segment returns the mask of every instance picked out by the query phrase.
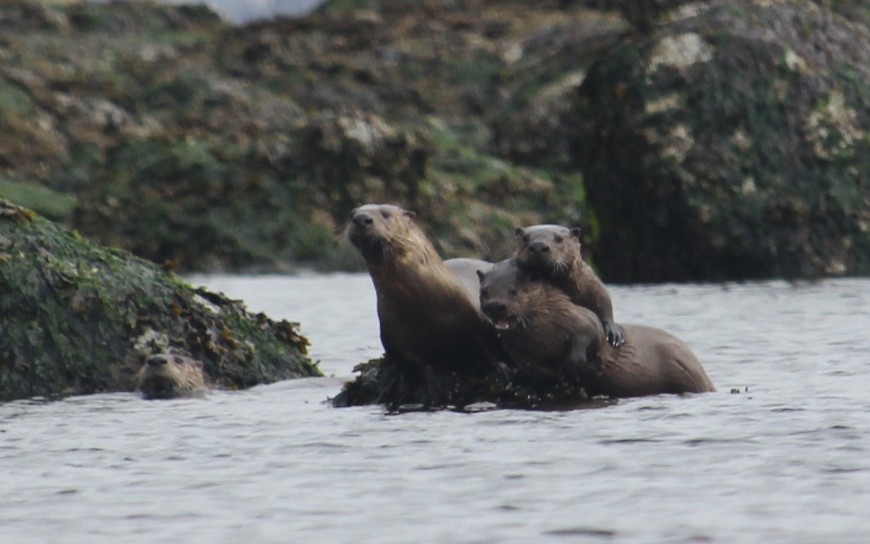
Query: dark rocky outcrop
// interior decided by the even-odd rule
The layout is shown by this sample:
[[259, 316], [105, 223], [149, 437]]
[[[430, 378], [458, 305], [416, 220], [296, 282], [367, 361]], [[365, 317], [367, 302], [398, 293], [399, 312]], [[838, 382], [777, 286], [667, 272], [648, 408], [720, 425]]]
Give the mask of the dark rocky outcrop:
[[442, 372], [432, 374], [435, 386], [445, 397], [446, 406], [427, 404], [431, 394], [429, 389], [409, 380], [400, 367], [384, 358], [378, 358], [359, 365], [354, 370], [360, 374], [353, 380], [346, 384], [336, 397], [331, 399], [331, 404], [339, 408], [383, 403], [390, 411], [408, 411], [446, 408], [462, 410], [484, 409], [489, 407], [529, 409], [547, 409], [588, 408], [616, 402], [609, 399], [591, 399], [581, 386], [567, 382], [543, 384], [516, 380], [497, 373], [488, 376], [472, 379]]
[[584, 173], [589, 198], [601, 224], [600, 247], [607, 248], [608, 256], [597, 259], [603, 275], [612, 281], [674, 281], [772, 277], [812, 277], [836, 274], [865, 274], [870, 272], [870, 94], [870, 35], [868, 29], [806, 2], [734, 2], [701, 5], [692, 16], [669, 23], [650, 35], [631, 39], [593, 65], [575, 97], [572, 156]]
[[249, 314], [241, 302], [184, 283], [173, 274], [124, 252], [102, 248], [66, 232], [31, 211], [0, 199], [0, 401], [38, 396], [53, 398], [67, 395], [133, 390], [135, 373], [149, 354], [167, 352], [186, 354], [204, 362], [206, 372], [218, 387], [236, 389], [284, 379], [321, 375], [306, 353], [308, 343], [294, 323], [272, 321], [263, 314]]

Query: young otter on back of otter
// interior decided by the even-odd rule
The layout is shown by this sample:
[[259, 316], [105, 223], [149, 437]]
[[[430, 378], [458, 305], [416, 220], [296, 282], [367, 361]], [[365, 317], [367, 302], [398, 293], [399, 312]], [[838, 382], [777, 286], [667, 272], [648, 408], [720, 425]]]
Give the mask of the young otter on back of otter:
[[140, 391], [145, 399], [163, 399], [199, 395], [204, 393], [207, 389], [202, 362], [185, 356], [161, 353], [150, 356], [142, 366], [137, 375], [136, 389]]
[[482, 310], [498, 330], [502, 345], [520, 378], [527, 377], [539, 382], [555, 384], [563, 380], [580, 384], [589, 396], [629, 397], [669, 393], [677, 394], [716, 391], [700, 362], [684, 342], [662, 330], [640, 325], [624, 324], [625, 344], [618, 349], [612, 348], [606, 340], [600, 320], [589, 310], [573, 303], [561, 289], [520, 269], [515, 261], [507, 260], [496, 264], [489, 272], [479, 274], [481, 283], [480, 302]]
[[377, 294], [377, 311], [380, 323], [380, 334], [386, 358], [406, 370], [414, 380], [430, 387], [430, 397], [430, 403], [443, 403], [447, 400], [440, 392], [434, 391], [435, 373], [451, 373], [482, 376], [492, 371], [497, 365], [498, 342], [490, 326], [479, 312], [473, 292], [455, 272], [446, 266], [431, 243], [414, 221], [414, 213], [393, 205], [367, 204], [355, 209], [347, 228], [347, 237], [363, 257]]
[[516, 249], [514, 257], [518, 266], [525, 271], [541, 275], [565, 292], [574, 303], [590, 310], [597, 315], [604, 329], [608, 342], [615, 347], [619, 347], [624, 341], [622, 329], [614, 321], [612, 303], [607, 289], [589, 265], [581, 257], [580, 228], [570, 229], [556, 225], [538, 225], [529, 227], [516, 229]]

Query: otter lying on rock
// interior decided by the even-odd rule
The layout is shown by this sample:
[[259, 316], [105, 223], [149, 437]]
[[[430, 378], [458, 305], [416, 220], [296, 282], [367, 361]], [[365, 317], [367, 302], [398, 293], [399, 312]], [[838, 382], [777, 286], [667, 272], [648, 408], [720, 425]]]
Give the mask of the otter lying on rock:
[[150, 356], [142, 366], [137, 374], [136, 389], [142, 393], [144, 399], [162, 399], [203, 394], [208, 389], [204, 375], [202, 362], [182, 355], [160, 353]]
[[496, 264], [489, 272], [480, 272], [480, 303], [483, 313], [494, 323], [511, 365], [517, 370], [517, 379], [528, 379], [543, 385], [563, 381], [579, 383], [589, 396], [629, 397], [667, 393], [696, 393], [716, 390], [698, 359], [684, 342], [662, 330], [640, 325], [623, 324], [624, 343], [618, 350], [609, 345], [599, 318], [591, 311], [574, 303], [561, 289], [522, 270], [513, 259]]
[[617, 347], [623, 343], [623, 333], [620, 327], [614, 322], [612, 304], [609, 294], [605, 286], [588, 264], [581, 257], [580, 228], [570, 229], [556, 225], [537, 225], [529, 227], [516, 229], [516, 248], [514, 259], [520, 268], [543, 277], [566, 293], [572, 302], [590, 310], [599, 318], [608, 340], [612, 346]]

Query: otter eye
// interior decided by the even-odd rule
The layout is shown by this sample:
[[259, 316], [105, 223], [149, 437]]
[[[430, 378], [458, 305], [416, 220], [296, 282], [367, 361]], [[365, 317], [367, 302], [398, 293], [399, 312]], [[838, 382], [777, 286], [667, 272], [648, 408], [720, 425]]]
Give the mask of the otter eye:
[[560, 235], [554, 235], [554, 241], [557, 243], [562, 243], [563, 241], [563, 237]]
[[517, 289], [513, 288], [511, 289], [509, 289], [508, 292], [510, 296], [516, 296], [518, 293]]
[[382, 211], [381, 214], [384, 219], [389, 219], [391, 216], [390, 212], [386, 211]]

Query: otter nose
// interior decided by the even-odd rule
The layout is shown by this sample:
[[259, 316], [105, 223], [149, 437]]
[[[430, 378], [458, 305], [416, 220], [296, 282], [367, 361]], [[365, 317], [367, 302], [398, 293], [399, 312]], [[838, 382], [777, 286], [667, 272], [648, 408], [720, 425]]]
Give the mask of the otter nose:
[[507, 311], [506, 305], [504, 303], [497, 301], [489, 301], [482, 306], [482, 310], [485, 315], [492, 319], [497, 319], [502, 318], [506, 315]]
[[373, 224], [373, 219], [368, 213], [362, 212], [357, 212], [352, 218], [352, 222], [356, 227], [361, 228], [369, 226]]
[[148, 358], [146, 362], [149, 366], [156, 367], [163, 366], [168, 362], [168, 358], [162, 355], [153, 355]]
[[545, 254], [549, 252], [550, 248], [546, 243], [538, 241], [533, 243], [529, 245], [529, 250], [534, 253]]

